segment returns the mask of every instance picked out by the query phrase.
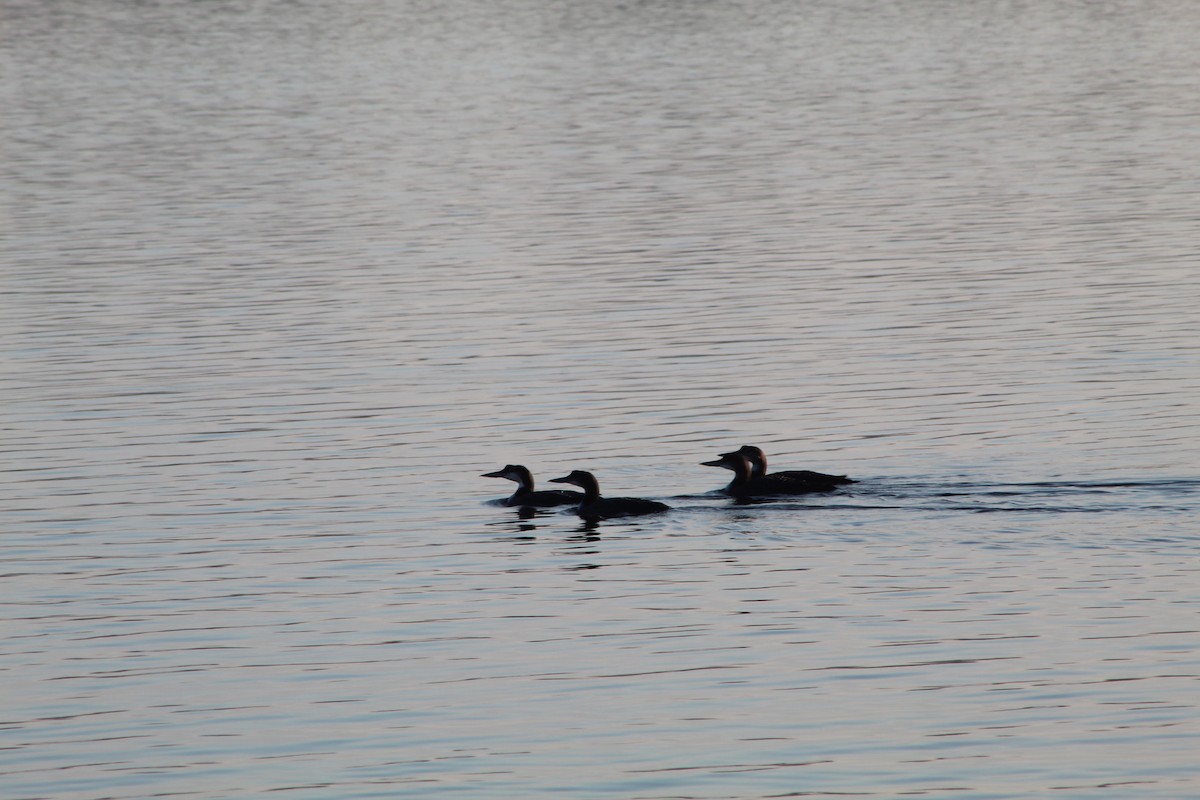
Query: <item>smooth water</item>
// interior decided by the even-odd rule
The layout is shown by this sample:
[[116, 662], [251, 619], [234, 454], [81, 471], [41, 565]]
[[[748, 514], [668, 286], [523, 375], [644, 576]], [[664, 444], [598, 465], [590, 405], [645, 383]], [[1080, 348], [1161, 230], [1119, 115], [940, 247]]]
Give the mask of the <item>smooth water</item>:
[[[1196, 228], [1200, 188], [1200, 11], [1192, 3], [730, 2], [2, 2], [0, 6], [3, 399], [0, 792], [6, 800], [191, 797], [761, 798], [766, 797], [1179, 798], [1200, 796], [1200, 448], [1200, 296]], [[586, 525], [568, 512], [522, 513], [488, 503], [513, 485], [479, 475], [511, 462], [527, 464], [540, 480], [591, 468], [608, 494], [655, 497], [675, 507], [663, 516]], [[743, 443], [763, 446], [775, 466], [852, 474], [860, 482], [839, 493], [738, 506], [712, 493], [728, 476], [698, 464]]]

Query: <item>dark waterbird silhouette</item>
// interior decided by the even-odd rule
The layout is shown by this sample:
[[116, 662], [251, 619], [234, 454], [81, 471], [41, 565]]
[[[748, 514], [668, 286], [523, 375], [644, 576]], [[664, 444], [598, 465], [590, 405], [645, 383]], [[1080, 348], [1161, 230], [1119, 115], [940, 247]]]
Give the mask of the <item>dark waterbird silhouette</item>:
[[647, 499], [622, 497], [608, 498], [601, 497], [598, 482], [592, 473], [576, 469], [566, 476], [553, 479], [549, 482], [572, 484], [583, 489], [584, 497], [577, 510], [578, 515], [586, 519], [606, 519], [651, 514], [667, 511], [670, 507], [663, 503]]
[[[767, 473], [767, 458], [760, 447], [749, 445], [744, 445], [734, 452], [743, 456], [750, 462], [751, 471], [749, 476], [753, 479], [761, 478], [786, 479], [802, 483], [810, 487], [807, 491], [829, 491], [838, 486], [856, 483], [853, 479], [843, 475], [834, 475], [808, 470], [789, 470]], [[725, 453], [722, 457], [733, 454]]]
[[510, 497], [503, 501], [504, 505], [512, 507], [547, 508], [568, 505], [577, 505], [584, 499], [584, 495], [578, 492], [558, 489], [535, 491], [532, 473], [525, 466], [509, 464], [497, 471], [483, 474], [482, 477], [503, 478], [516, 482], [519, 486]]
[[[803, 480], [788, 476], [776, 474], [753, 475], [751, 461], [740, 451], [724, 454], [717, 460], [702, 462], [702, 465], [728, 469], [734, 473], [733, 480], [721, 491], [731, 496], [741, 498], [799, 495], [831, 491], [849, 480], [836, 476], [822, 476], [822, 479], [811, 479]], [[824, 478], [834, 478], [838, 481], [823, 480]]]

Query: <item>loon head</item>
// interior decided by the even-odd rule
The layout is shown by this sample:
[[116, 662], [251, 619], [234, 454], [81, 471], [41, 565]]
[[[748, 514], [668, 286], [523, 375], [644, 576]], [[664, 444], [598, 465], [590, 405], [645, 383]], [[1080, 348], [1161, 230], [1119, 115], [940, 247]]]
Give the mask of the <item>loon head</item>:
[[759, 447], [750, 445], [743, 445], [738, 450], [731, 454], [722, 454], [725, 455], [739, 455], [745, 458], [750, 464], [752, 473], [756, 475], [761, 475], [766, 473], [767, 469], [767, 460], [765, 454]]
[[762, 449], [756, 446], [748, 445], [742, 445], [736, 452], [744, 456], [749, 460], [753, 461], [756, 460], [765, 461], [766, 457]]
[[534, 484], [533, 478], [531, 472], [524, 465], [512, 465], [510, 464], [497, 471], [483, 474], [482, 477], [504, 478], [516, 482], [523, 488], [532, 489]]
[[727, 469], [735, 473], [735, 481], [741, 480], [744, 481], [750, 474], [751, 466], [746, 457], [739, 452], [725, 453], [718, 459], [711, 461], [701, 462], [701, 465]]
[[562, 483], [574, 485], [580, 487], [589, 495], [599, 495], [599, 487], [597, 479], [590, 472], [579, 470], [574, 470], [569, 475], [549, 480], [553, 483]]
[[701, 465], [727, 469], [735, 472], [748, 467], [748, 461], [746, 457], [739, 452], [723, 453], [720, 458], [712, 461], [701, 462]]

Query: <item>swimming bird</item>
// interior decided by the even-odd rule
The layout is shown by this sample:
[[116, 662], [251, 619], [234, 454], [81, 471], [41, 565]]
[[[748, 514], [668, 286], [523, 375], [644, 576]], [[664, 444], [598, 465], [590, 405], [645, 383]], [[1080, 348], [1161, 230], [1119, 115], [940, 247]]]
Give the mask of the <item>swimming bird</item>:
[[550, 490], [534, 491], [534, 480], [529, 469], [522, 465], [513, 465], [509, 464], [497, 471], [483, 474], [482, 477], [504, 478], [515, 482], [519, 485], [513, 495], [504, 501], [504, 505], [540, 508], [544, 508], [568, 505], [577, 505], [585, 498], [582, 493], [566, 490]]
[[729, 495], [740, 498], [793, 495], [829, 491], [836, 488], [836, 485], [811, 481], [807, 482], [772, 474], [753, 476], [751, 461], [739, 451], [737, 452], [723, 454], [720, 459], [701, 463], [706, 466], [718, 467], [730, 470], [734, 473], [733, 479], [722, 491]]
[[[745, 457], [751, 465], [751, 478], [769, 477], [797, 481], [805, 484], [810, 487], [807, 491], [829, 491], [840, 485], [855, 483], [856, 481], [845, 476], [828, 474], [807, 470], [792, 470], [767, 473], [767, 459], [762, 450], [757, 446], [743, 445], [736, 453]], [[722, 454], [723, 457], [731, 454]]]
[[645, 499], [620, 497], [614, 498], [601, 497], [598, 482], [592, 473], [575, 469], [567, 476], [553, 479], [549, 482], [570, 484], [583, 488], [584, 498], [578, 508], [577, 513], [586, 519], [604, 519], [657, 513], [669, 510], [669, 506], [659, 502]]

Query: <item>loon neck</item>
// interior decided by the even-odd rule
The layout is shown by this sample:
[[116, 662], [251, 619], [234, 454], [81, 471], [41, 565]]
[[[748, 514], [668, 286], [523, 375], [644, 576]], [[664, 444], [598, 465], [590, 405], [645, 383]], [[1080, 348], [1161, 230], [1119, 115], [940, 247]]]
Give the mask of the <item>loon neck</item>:
[[767, 474], [767, 460], [765, 455], [760, 449], [747, 452], [744, 447], [740, 453], [748, 463], [750, 477], [761, 477]]
[[745, 485], [749, 482], [752, 476], [751, 466], [747, 459], [743, 457], [735, 460], [734, 459], [732, 472], [734, 476], [727, 488], [731, 489], [735, 489]]
[[588, 476], [592, 479], [582, 481], [579, 485], [583, 491], [584, 495], [582, 502], [586, 504], [599, 500], [601, 496], [600, 494], [598, 482], [593, 476]]
[[527, 468], [521, 467], [517, 467], [509, 470], [506, 476], [507, 477], [517, 483], [517, 488], [514, 493], [514, 497], [522, 496], [531, 492], [534, 490], [534, 480], [532, 474]]

